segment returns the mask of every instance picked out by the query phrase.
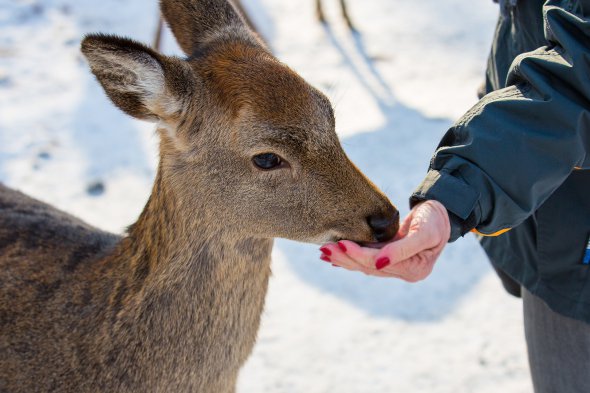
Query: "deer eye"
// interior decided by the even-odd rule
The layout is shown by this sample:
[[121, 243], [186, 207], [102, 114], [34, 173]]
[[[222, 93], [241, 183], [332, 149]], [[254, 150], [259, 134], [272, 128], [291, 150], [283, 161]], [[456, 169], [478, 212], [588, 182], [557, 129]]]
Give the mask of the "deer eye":
[[281, 167], [283, 163], [282, 159], [278, 155], [271, 153], [264, 153], [254, 156], [252, 159], [253, 163], [260, 169], [267, 170], [275, 169]]

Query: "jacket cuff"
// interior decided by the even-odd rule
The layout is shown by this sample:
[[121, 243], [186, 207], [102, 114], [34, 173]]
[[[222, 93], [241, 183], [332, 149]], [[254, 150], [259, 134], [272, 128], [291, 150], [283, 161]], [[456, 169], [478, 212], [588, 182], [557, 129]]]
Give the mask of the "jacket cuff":
[[476, 212], [476, 207], [480, 196], [478, 192], [463, 180], [457, 177], [451, 175], [446, 172], [431, 169], [423, 181], [414, 192], [410, 198], [410, 208], [423, 201], [428, 200], [436, 200], [444, 205], [448, 212], [451, 226], [450, 243], [469, 232], [478, 225], [478, 218]]

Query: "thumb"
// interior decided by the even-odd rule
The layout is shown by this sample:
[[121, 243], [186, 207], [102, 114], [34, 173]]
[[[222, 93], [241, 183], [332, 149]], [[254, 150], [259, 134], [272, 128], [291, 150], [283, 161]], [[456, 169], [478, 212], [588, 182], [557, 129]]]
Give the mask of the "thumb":
[[376, 260], [383, 258], [388, 258], [392, 264], [405, 260], [419, 253], [420, 252], [431, 248], [435, 242], [431, 237], [431, 231], [420, 228], [417, 230], [408, 232], [407, 236], [388, 244], [384, 247], [381, 250], [376, 256]]
[[413, 216], [412, 212], [410, 212], [404, 219], [401, 224], [394, 238], [394, 241], [396, 241], [405, 237], [406, 237], [410, 229], [411, 224]]

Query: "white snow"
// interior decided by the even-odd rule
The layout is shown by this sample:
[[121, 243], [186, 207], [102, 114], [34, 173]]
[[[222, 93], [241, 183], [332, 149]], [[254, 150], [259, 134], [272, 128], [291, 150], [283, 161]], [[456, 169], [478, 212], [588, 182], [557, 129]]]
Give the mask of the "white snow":
[[[317, 247], [281, 240], [276, 243], [271, 284], [257, 346], [241, 374], [237, 392], [308, 393], [446, 393], [489, 392], [522, 393], [531, 391], [522, 327], [521, 302], [505, 294], [475, 239], [471, 235], [447, 247], [429, 280], [416, 284], [367, 277], [335, 268], [319, 260]], [[343, 24], [336, 0], [325, 1], [330, 27], [324, 27], [314, 20], [314, 1], [243, 0], [278, 57], [327, 94], [335, 104], [338, 130], [347, 154], [406, 214], [408, 196], [424, 175], [433, 150], [446, 129], [475, 102], [475, 91], [482, 80], [498, 8], [489, 0], [420, 0], [348, 0], [349, 12], [361, 35], [352, 35]], [[149, 194], [157, 160], [157, 142], [152, 125], [132, 120], [110, 104], [79, 53], [79, 43], [84, 34], [98, 31], [129, 36], [144, 42], [151, 42], [158, 18], [156, 1], [128, 0], [75, 1], [71, 0], [0, 0], [0, 181], [79, 216], [100, 228], [120, 232], [136, 218]], [[179, 53], [169, 35], [165, 41], [165, 53]]]

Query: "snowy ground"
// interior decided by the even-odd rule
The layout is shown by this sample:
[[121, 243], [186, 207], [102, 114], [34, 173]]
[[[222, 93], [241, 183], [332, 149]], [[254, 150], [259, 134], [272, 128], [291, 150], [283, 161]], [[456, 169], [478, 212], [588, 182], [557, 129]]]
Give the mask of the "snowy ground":
[[[505, 295], [474, 238], [468, 236], [447, 248], [428, 281], [417, 284], [371, 278], [333, 268], [318, 260], [317, 247], [279, 240], [275, 248], [272, 281], [257, 345], [240, 378], [238, 392], [299, 393], [447, 393], [488, 392], [520, 393], [531, 392], [524, 344], [520, 302]], [[406, 213], [408, 196], [424, 175], [431, 153], [448, 126], [475, 102], [475, 91], [481, 80], [498, 8], [489, 0], [348, 0], [351, 13], [361, 35], [349, 34], [339, 16], [336, 0], [326, 1], [330, 28], [326, 28], [314, 21], [313, 0], [246, 0], [246, 4], [279, 57], [330, 96], [336, 108], [337, 126], [345, 149], [355, 163]], [[100, 228], [120, 232], [136, 218], [148, 196], [156, 164], [156, 139], [150, 126], [126, 117], [111, 105], [89, 73], [78, 49], [83, 34], [96, 31], [123, 34], [150, 43], [157, 20], [156, 1], [134, 0], [0, 0], [0, 181], [79, 216]], [[175, 47], [168, 38], [164, 51], [174, 53]]]

